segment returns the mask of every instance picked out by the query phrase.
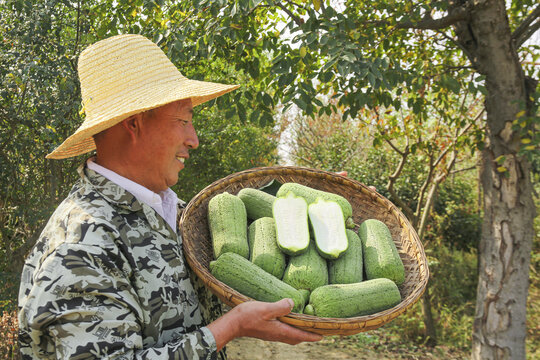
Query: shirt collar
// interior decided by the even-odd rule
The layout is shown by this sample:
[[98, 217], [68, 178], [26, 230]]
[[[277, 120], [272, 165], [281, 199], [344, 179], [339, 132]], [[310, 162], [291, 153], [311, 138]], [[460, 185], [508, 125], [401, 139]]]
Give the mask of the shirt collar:
[[89, 158], [87, 161], [87, 167], [120, 186], [132, 194], [140, 201], [152, 207], [157, 206], [161, 206], [162, 202], [160, 195], [133, 181], [120, 175], [115, 172], [104, 167], [94, 162], [94, 158]]
[[122, 176], [117, 173], [94, 162], [94, 157], [90, 157], [86, 162], [87, 168], [101, 175], [110, 181], [116, 184], [130, 193], [140, 202], [146, 204], [152, 208], [165, 219], [168, 224], [176, 231], [176, 225], [177, 205], [179, 200], [175, 192], [168, 188], [160, 193], [156, 193], [141, 185], [129, 179]]

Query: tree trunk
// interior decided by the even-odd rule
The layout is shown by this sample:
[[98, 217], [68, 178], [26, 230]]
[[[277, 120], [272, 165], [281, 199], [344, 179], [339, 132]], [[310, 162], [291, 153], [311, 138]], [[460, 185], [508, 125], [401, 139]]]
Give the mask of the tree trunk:
[[435, 346], [437, 343], [437, 337], [435, 323], [434, 318], [433, 320], [432, 310], [429, 291], [430, 293], [429, 281], [422, 297], [421, 305], [422, 309], [423, 320], [425, 327], [425, 331], [424, 335], [426, 339], [426, 344], [429, 346]]
[[[525, 79], [511, 35], [504, 2], [500, 0], [477, 1], [468, 22], [455, 26], [460, 43], [468, 52], [469, 57], [479, 72], [486, 76], [486, 102], [487, 126], [486, 143], [482, 155], [482, 184], [484, 192], [484, 216], [480, 246], [479, 271], [476, 311], [473, 332], [472, 359], [525, 359], [526, 313], [526, 303], [528, 292], [530, 255], [533, 237], [533, 221], [535, 212], [530, 179], [530, 168], [527, 159], [518, 155], [521, 135], [512, 128], [512, 123], [526, 102]], [[505, 159], [503, 165], [507, 171], [500, 171], [497, 161], [501, 156]]]

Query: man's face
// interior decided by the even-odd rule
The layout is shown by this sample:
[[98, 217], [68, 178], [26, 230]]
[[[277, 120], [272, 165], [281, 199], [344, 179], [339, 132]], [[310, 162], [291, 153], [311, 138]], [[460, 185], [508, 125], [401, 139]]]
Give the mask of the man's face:
[[184, 160], [189, 157], [188, 150], [198, 148], [199, 142], [192, 121], [193, 110], [191, 99], [187, 99], [171, 103], [154, 110], [152, 115], [143, 114], [142, 129], [139, 137], [140, 141], [137, 147], [140, 160], [140, 168], [143, 172], [144, 186], [155, 192], [160, 192], [173, 185], [178, 181], [178, 172], [184, 168]]

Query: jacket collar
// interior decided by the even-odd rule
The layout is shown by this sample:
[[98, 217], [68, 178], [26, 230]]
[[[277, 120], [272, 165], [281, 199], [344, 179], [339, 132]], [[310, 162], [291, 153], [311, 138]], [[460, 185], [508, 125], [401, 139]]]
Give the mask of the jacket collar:
[[152, 229], [159, 232], [165, 236], [169, 236], [176, 237], [176, 234], [163, 218], [150, 206], [141, 202], [131, 193], [115, 183], [87, 167], [85, 162], [77, 170], [81, 178], [82, 183], [90, 188], [104, 198], [110, 203], [128, 211], [133, 212], [142, 211], [146, 218]]

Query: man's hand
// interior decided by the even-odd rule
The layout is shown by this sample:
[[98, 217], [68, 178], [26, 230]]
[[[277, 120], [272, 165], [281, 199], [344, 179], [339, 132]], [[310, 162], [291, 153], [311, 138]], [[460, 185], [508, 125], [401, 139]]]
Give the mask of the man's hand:
[[237, 337], [252, 337], [264, 340], [284, 342], [292, 345], [307, 341], [320, 341], [322, 336], [295, 328], [287, 324], [280, 322], [277, 317], [288, 315], [294, 305], [292, 299], [283, 299], [274, 303], [254, 301], [245, 302], [235, 307], [219, 319], [211, 323], [208, 327], [213, 334], [216, 340], [218, 351], [227, 343]]
[[[348, 175], [347, 171], [338, 171], [340, 172], [336, 172], [336, 174], [347, 177]], [[377, 190], [375, 186], [368, 186], [368, 188], [376, 192]]]

